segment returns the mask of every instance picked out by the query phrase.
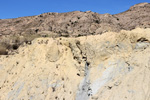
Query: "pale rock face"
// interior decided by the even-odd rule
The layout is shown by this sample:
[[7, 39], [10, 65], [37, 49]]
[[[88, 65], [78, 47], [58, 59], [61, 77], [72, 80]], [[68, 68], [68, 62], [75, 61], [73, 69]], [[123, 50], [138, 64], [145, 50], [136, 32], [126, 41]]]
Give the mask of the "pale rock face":
[[121, 31], [120, 33], [108, 32], [104, 34], [100, 35], [79, 37], [80, 38], [39, 38], [34, 40], [31, 45], [24, 45], [19, 48], [13, 55], [0, 56], [0, 100], [149, 100], [150, 98], [150, 49], [149, 45], [150, 35], [150, 29], [137, 29], [130, 31]]

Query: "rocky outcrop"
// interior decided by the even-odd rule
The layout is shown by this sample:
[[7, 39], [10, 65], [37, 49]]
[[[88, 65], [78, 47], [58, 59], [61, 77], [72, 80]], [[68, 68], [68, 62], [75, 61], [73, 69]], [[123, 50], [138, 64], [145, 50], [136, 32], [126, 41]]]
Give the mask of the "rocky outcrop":
[[114, 31], [116, 32], [122, 30], [122, 29], [129, 30], [133, 29], [137, 27], [148, 28], [150, 27], [150, 22], [149, 24], [150, 18], [150, 14], [149, 16], [150, 8], [150, 4], [148, 3], [142, 3], [133, 6], [128, 10], [124, 12], [115, 15], [105, 14], [100, 14], [93, 12], [89, 11], [83, 12], [79, 11], [75, 11], [66, 13], [45, 13], [40, 15], [27, 17], [22, 17], [14, 19], [1, 19], [0, 22], [0, 34], [4, 35], [17, 34], [35, 34], [40, 33], [38, 34], [46, 33], [43, 31], [47, 31], [50, 32], [45, 34], [48, 34], [57, 33], [52, 35], [65, 36], [79, 36], [83, 35], [100, 34], [107, 31]]
[[150, 96], [150, 85], [149, 87], [150, 79], [150, 53], [150, 29], [142, 29], [138, 28], [131, 31], [121, 31], [120, 33], [112, 32], [108, 32], [104, 34], [100, 35], [96, 35], [86, 36], [76, 38], [72, 37], [68, 38], [61, 37], [55, 38], [40, 38], [34, 39], [30, 45], [28, 44], [21, 45], [18, 49], [10, 53], [10, 55], [0, 55], [0, 99], [3, 100], [68, 100], [149, 100]]
[[114, 15], [115, 16], [116, 16], [121, 24], [120, 24], [122, 29], [129, 30], [131, 30], [138, 27], [145, 28], [150, 28], [150, 20], [149, 22], [150, 18], [150, 14], [149, 16], [150, 10], [150, 4], [148, 3], [141, 3], [136, 5], [135, 5], [131, 7], [130, 8], [130, 9], [122, 13]]

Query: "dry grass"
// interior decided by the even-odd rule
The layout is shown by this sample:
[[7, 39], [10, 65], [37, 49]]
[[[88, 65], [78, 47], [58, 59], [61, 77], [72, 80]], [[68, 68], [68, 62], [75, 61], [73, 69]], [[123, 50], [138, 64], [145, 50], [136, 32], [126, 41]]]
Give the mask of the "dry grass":
[[0, 43], [0, 55], [6, 55], [7, 54], [7, 50], [14, 50], [18, 49], [19, 46], [25, 42], [25, 43], [29, 43], [30, 42], [36, 38], [41, 37], [40, 35], [34, 34], [27, 34], [25, 35], [20, 36], [18, 35], [9, 36], [1, 38]]

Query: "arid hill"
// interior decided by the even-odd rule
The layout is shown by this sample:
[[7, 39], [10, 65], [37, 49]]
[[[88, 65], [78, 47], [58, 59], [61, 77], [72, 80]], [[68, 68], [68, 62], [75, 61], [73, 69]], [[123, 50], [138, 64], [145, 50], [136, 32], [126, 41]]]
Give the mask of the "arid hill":
[[13, 19], [4, 19], [0, 20], [0, 34], [4, 35], [15, 34], [35, 34], [39, 33], [43, 31], [48, 31], [58, 34], [56, 35], [73, 36], [87, 35], [96, 34], [100, 34], [107, 31], [119, 31], [123, 29], [128, 30], [135, 29], [133, 28], [140, 27], [145, 28], [150, 27], [150, 4], [148, 3], [142, 3], [133, 6], [128, 10], [122, 13], [114, 15], [106, 14], [100, 14], [89, 11], [84, 12], [78, 11], [71, 12], [65, 13], [46, 13], [36, 16], [24, 17]]
[[63, 36], [64, 37], [76, 37], [81, 36], [92, 35], [101, 34], [109, 31], [118, 32], [123, 29], [126, 30], [131, 30], [137, 28], [135, 27], [146, 28], [150, 28], [150, 4], [148, 3], [143, 3], [132, 6], [129, 10], [128, 10], [119, 14], [114, 15], [106, 14], [100, 14], [89, 11], [84, 12], [78, 11], [71, 12], [65, 13], [45, 13], [40, 15], [27, 17], [23, 17], [12, 19], [1, 19], [0, 22], [0, 46], [1, 46], [0, 50], [0, 54], [5, 54], [9, 53], [7, 51], [11, 49], [17, 49], [21, 43], [22, 44], [24, 42], [28, 43], [29, 42], [35, 38], [40, 36], [57, 37]]
[[76, 11], [67, 13], [47, 13], [36, 16], [24, 17], [13, 19], [1, 19], [0, 22], [0, 100], [150, 100], [150, 3], [142, 3], [131, 7], [130, 9], [122, 13], [114, 15], [106, 14], [100, 14], [89, 11], [85, 12]]

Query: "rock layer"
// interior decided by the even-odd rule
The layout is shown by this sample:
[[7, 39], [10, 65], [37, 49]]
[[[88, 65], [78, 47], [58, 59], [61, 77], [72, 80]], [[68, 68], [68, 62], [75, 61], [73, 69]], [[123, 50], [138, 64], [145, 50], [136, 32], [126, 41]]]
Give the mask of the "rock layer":
[[34, 39], [30, 45], [28, 44], [21, 45], [18, 50], [14, 51], [10, 53], [12, 55], [0, 55], [0, 99], [3, 100], [68, 100], [149, 100], [150, 96], [150, 85], [149, 87], [150, 79], [150, 39], [150, 29], [142, 29], [138, 28], [131, 31], [121, 31], [120, 33], [110, 32], [101, 35], [87, 36], [80, 37], [76, 38], [72, 37], [68, 38], [61, 37], [57, 38], [40, 38]]

